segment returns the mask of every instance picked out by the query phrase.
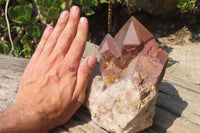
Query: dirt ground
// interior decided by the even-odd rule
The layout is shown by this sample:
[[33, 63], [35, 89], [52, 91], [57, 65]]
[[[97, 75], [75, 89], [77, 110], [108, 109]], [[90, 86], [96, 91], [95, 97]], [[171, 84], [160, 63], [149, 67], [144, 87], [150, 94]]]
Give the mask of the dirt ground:
[[142, 21], [146, 26], [154, 35], [157, 41], [160, 44], [161, 48], [167, 51], [169, 55], [169, 59], [167, 68], [166, 73], [167, 74], [173, 75], [189, 82], [200, 85], [200, 22], [198, 18], [198, 16], [190, 15], [192, 14], [187, 14], [186, 16], [178, 15], [178, 16], [167, 19], [159, 19], [155, 17], [147, 17], [142, 19]]
[[[168, 66], [166, 72], [166, 74], [170, 74], [185, 80], [195, 84], [199, 84], [200, 86], [200, 42], [195, 42], [195, 43], [188, 40], [186, 37], [191, 37], [191, 34], [187, 34], [187, 36], [183, 36], [182, 40], [187, 44], [181, 45], [175, 45], [178, 43], [175, 39], [171, 39], [171, 37], [176, 37], [178, 35], [174, 34], [168, 37], [161, 37], [157, 39], [159, 40], [161, 45], [164, 45], [163, 50], [164, 48], [167, 52], [168, 50], [169, 57]], [[183, 29], [180, 30], [184, 30], [184, 27]]]

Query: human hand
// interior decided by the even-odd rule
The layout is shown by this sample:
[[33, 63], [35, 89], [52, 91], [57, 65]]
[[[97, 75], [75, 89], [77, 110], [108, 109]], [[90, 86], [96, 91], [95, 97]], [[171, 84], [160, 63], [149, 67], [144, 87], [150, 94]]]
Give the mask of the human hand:
[[71, 8], [70, 13], [67, 11], [62, 12], [60, 17], [55, 28], [48, 26], [44, 32], [41, 40], [23, 75], [19, 88], [15, 107], [19, 110], [23, 110], [27, 117], [22, 119], [28, 119], [25, 121], [33, 120], [29, 123], [37, 123], [38, 127], [39, 128], [43, 127], [45, 129], [38, 129], [38, 131], [43, 131], [45, 132], [57, 126], [65, 123], [71, 117], [84, 101], [86, 88], [90, 77], [95, 67], [97, 60], [95, 56], [90, 56], [85, 59], [80, 63], [81, 58], [83, 54], [86, 43], [88, 31], [88, 23], [87, 19], [83, 17], [79, 19], [80, 15], [80, 12], [78, 7], [75, 6]]

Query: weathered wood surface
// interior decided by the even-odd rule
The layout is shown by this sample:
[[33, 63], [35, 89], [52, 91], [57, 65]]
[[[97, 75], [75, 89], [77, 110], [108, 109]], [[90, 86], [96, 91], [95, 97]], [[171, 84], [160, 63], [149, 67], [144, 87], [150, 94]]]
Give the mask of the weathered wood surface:
[[[181, 79], [181, 77], [171, 76], [170, 74], [166, 73], [162, 82], [160, 86], [159, 91], [156, 107], [156, 114], [154, 118], [154, 122], [153, 126], [141, 132], [142, 133], [160, 133], [164, 132], [175, 133], [200, 133], [200, 86], [192, 84]], [[4, 110], [15, 103], [15, 100], [19, 83], [24, 70], [29, 60], [10, 57], [4, 55], [0, 55], [0, 113]], [[86, 108], [83, 105], [67, 123], [62, 126], [58, 127], [49, 133], [104, 133], [108, 132], [99, 127], [93, 122], [91, 120], [90, 115]], [[88, 43], [83, 58], [91, 54], [98, 56], [98, 51], [97, 53], [98, 46]], [[95, 70], [93, 76], [99, 73], [99, 68], [98, 63]]]

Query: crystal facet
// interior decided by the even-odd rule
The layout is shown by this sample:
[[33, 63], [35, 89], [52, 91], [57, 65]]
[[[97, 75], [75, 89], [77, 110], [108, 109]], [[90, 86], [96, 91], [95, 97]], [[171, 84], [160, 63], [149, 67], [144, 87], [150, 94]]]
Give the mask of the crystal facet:
[[160, 49], [159, 50], [159, 45], [154, 39], [152, 34], [133, 17], [132, 16], [116, 35], [114, 39], [108, 34], [102, 42], [100, 49], [100, 67], [102, 76], [96, 76], [93, 80], [91, 87], [88, 92], [88, 98], [86, 104], [91, 114], [92, 118], [98, 125], [111, 132], [122, 133], [130, 132], [132, 133], [140, 131], [152, 125], [153, 121], [153, 117], [155, 112], [155, 106], [159, 85], [162, 79], [164, 74], [168, 56], [166, 52]]

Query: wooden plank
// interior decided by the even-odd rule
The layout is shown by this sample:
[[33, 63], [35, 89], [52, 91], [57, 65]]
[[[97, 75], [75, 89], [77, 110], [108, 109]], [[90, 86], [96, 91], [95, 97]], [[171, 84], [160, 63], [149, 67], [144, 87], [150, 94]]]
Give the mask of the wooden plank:
[[[157, 105], [177, 116], [185, 117], [184, 118], [185, 120], [190, 121], [192, 120], [193, 123], [200, 125], [200, 93], [191, 90], [198, 90], [199, 87], [198, 86], [196, 87], [193, 85], [194, 88], [187, 88], [191, 86], [187, 85], [189, 86], [184, 85], [184, 87], [182, 87], [182, 84], [190, 84], [185, 81], [180, 83], [181, 82], [176, 82], [176, 84], [171, 84], [166, 80], [164, 80], [161, 85], [159, 91], [159, 95], [157, 101]], [[174, 80], [174, 77], [173, 78]]]
[[151, 128], [155, 131], [159, 133], [162, 132], [168, 132], [185, 133], [199, 133], [200, 129], [200, 126], [193, 123], [184, 119], [184, 117], [178, 117], [167, 111], [161, 108], [157, 107], [156, 108], [156, 114], [154, 119], [154, 123], [152, 127]]
[[28, 59], [24, 59], [20, 58], [12, 57], [4, 55], [0, 55], [0, 69], [12, 71], [16, 73], [21, 73], [21, 74], [23, 73], [25, 68], [29, 61]]
[[[1, 69], [0, 67], [0, 112], [1, 112], [7, 108], [11, 106], [15, 103], [16, 99], [17, 91], [18, 86], [22, 76], [22, 72], [16, 72], [4, 69]], [[8, 66], [11, 64], [7, 64]], [[2, 66], [1, 64], [0, 66]]]
[[48, 132], [51, 133], [56, 133], [54, 132], [59, 133], [69, 133], [67, 131], [59, 127], [56, 128]]
[[[139, 133], [156, 133], [165, 132], [172, 133], [170, 132], [182, 133], [187, 132], [196, 133], [200, 131], [200, 86], [192, 84], [174, 76], [166, 74], [160, 86], [159, 91], [157, 102], [156, 113], [153, 126]], [[7, 108], [15, 103], [15, 100], [18, 86], [25, 68], [29, 60], [16, 58], [3, 55], [0, 55], [0, 112]], [[88, 111], [85, 107], [81, 107], [75, 114], [67, 123], [62, 126], [56, 128], [49, 133], [85, 133], [83, 132], [92, 133], [105, 133], [107, 132], [95, 124], [91, 119], [90, 113]], [[84, 52], [83, 59], [89, 55], [94, 55], [98, 56], [98, 46], [88, 43], [86, 47], [86, 51]], [[92, 77], [98, 74], [100, 74], [99, 69], [99, 64], [97, 64], [94, 72]], [[91, 78], [89, 85], [89, 87], [92, 80]]]

